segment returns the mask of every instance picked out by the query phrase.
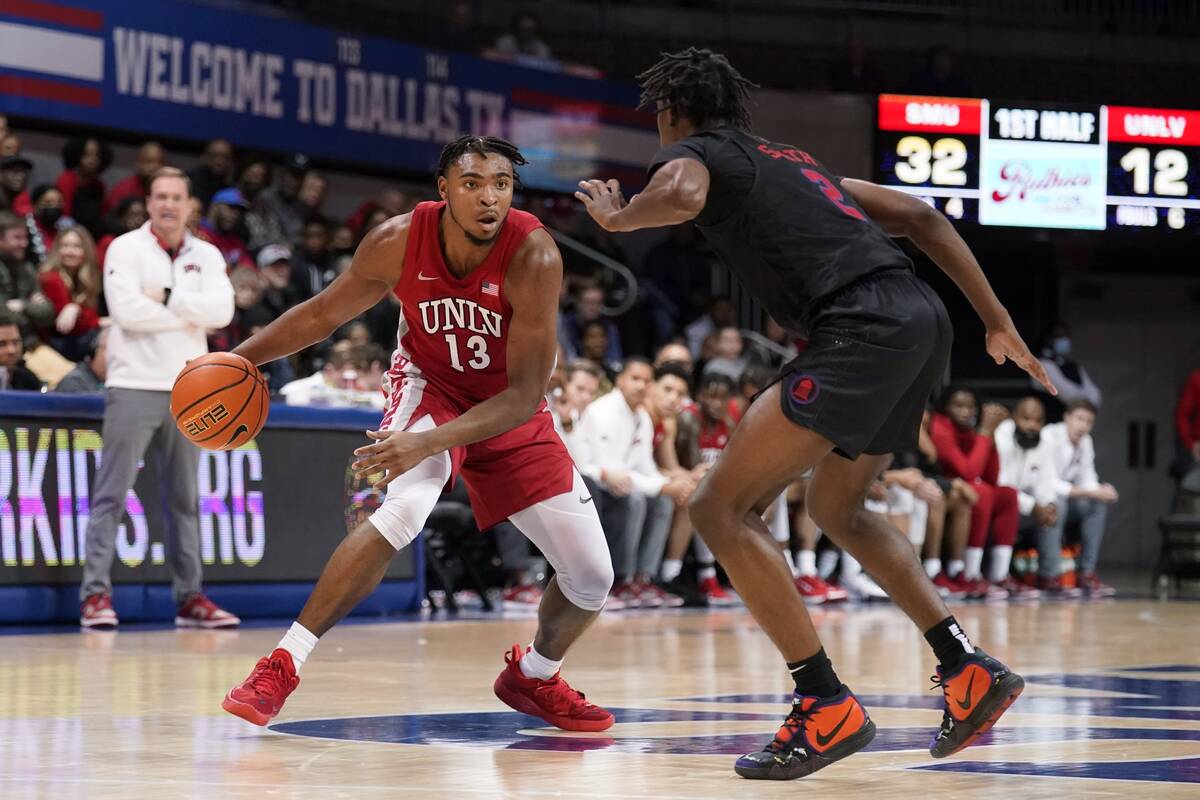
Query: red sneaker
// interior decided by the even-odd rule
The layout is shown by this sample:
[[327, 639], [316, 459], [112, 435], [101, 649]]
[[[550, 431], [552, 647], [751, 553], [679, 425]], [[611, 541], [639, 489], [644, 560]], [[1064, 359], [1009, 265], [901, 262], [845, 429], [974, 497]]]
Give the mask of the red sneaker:
[[1040, 598], [1040, 592], [1036, 587], [1030, 586], [1018, 580], [1011, 576], [1007, 576], [999, 585], [1004, 589], [1009, 592], [1010, 597], [1017, 600], [1035, 600]]
[[961, 580], [949, 577], [943, 570], [935, 576], [932, 581], [941, 596], [947, 599], [963, 599], [967, 594], [967, 588]]
[[[613, 586], [610, 592], [610, 597], [622, 602], [624, 608], [638, 608], [642, 607], [642, 602], [640, 589], [630, 582], [624, 581]], [[608, 607], [612, 608], [613, 604], [610, 602]]]
[[268, 657], [261, 658], [246, 680], [231, 689], [222, 702], [222, 708], [230, 713], [256, 725], [264, 726], [279, 713], [286, 699], [296, 688], [300, 682], [290, 653], [277, 647]]
[[191, 628], [216, 629], [237, 627], [240, 623], [240, 619], [231, 613], [220, 608], [202, 593], [196, 592], [187, 597], [180, 606], [175, 621], [176, 627]]
[[825, 592], [827, 603], [842, 602], [848, 601], [849, 597], [849, 593], [844, 589], [833, 585], [818, 576], [813, 576], [817, 587], [821, 589]]
[[819, 584], [823, 583], [818, 576], [801, 575], [796, 577], [794, 582], [797, 589], [807, 605], [820, 605], [828, 601], [827, 591]]
[[1105, 584], [1093, 573], [1081, 573], [1079, 580], [1079, 588], [1083, 591], [1085, 595], [1093, 599], [1109, 598], [1115, 596], [1116, 592], [1112, 587]]
[[740, 600], [721, 585], [716, 577], [712, 576], [704, 579], [699, 582], [698, 588], [707, 598], [710, 607], [730, 607], [740, 605]]
[[1081, 596], [1082, 592], [1079, 588], [1072, 586], [1065, 586], [1059, 578], [1040, 578], [1039, 585], [1042, 595], [1050, 599], [1073, 599]]
[[587, 701], [584, 694], [573, 689], [557, 673], [547, 680], [526, 677], [521, 671], [519, 665], [523, 652], [520, 645], [515, 645], [505, 656], [506, 667], [494, 682], [494, 692], [501, 701], [519, 712], [539, 718], [561, 729], [575, 731], [604, 731], [613, 725], [614, 717], [610, 712]]
[[80, 626], [85, 629], [108, 630], [115, 629], [120, 623], [111, 603], [111, 596], [106, 593], [96, 593], [88, 596], [81, 606]]
[[652, 607], [677, 608], [686, 604], [683, 598], [668, 591], [653, 583], [642, 583], [638, 585], [640, 591], [639, 595], [643, 602], [643, 606]]
[[504, 608], [512, 610], [529, 610], [537, 608], [540, 604], [543, 594], [542, 590], [531, 584], [523, 584], [509, 588], [504, 591], [502, 600]]

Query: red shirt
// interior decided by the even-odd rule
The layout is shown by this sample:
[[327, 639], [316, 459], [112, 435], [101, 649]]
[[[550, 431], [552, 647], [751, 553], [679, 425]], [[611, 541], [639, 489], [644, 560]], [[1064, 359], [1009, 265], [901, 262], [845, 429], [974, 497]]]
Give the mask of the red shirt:
[[[65, 307], [73, 302], [69, 288], [61, 275], [55, 270], [40, 272], [39, 279], [42, 293], [50, 300], [54, 307], [56, 315]], [[92, 305], [81, 304], [81, 309], [74, 327], [68, 334], [72, 336], [82, 335], [99, 327], [99, 317], [96, 307]]]
[[701, 461], [705, 463], [714, 463], [726, 446], [733, 426], [728, 418], [715, 423], [711, 423], [701, 415], [698, 442]]
[[33, 213], [33, 206], [29, 190], [24, 190], [13, 199], [11, 207], [11, 211], [15, 214], [22, 216]]
[[[76, 170], [68, 169], [61, 173], [57, 179], [55, 184], [63, 196], [63, 212], [65, 216], [73, 216], [74, 198], [79, 189], [86, 183]], [[99, 194], [102, 198], [105, 193], [105, 185], [101, 179], [92, 179], [99, 188]]]
[[1200, 438], [1200, 369], [1196, 369], [1189, 376], [1179, 402], [1176, 413], [1176, 427], [1179, 436], [1189, 451]]
[[112, 211], [127, 197], [134, 197], [144, 200], [148, 195], [148, 188], [144, 185], [140, 176], [135, 173], [129, 176], [115, 185], [110, 192], [105, 201], [104, 208], [105, 213]]
[[960, 429], [945, 415], [934, 413], [930, 422], [930, 436], [937, 450], [939, 466], [946, 477], [956, 477], [973, 482], [979, 480], [994, 484], [998, 477], [999, 464], [993, 440], [971, 430]]
[[254, 269], [255, 264], [244, 241], [238, 236], [232, 233], [226, 234], [219, 231], [207, 220], [203, 220], [200, 224], [199, 237], [217, 247], [224, 257], [230, 269], [239, 266], [245, 266]]
[[107, 234], [96, 241], [96, 252], [98, 265], [103, 268], [108, 247], [116, 237], [111, 234]]
[[462, 279], [453, 275], [445, 263], [439, 241], [439, 220], [445, 202], [424, 202], [417, 205], [412, 214], [402, 275], [394, 291], [402, 303], [397, 349], [392, 359], [391, 376], [424, 379], [429, 387], [456, 406], [460, 414], [507, 388], [507, 335], [513, 312], [504, 291], [505, 276], [513, 256], [529, 234], [543, 226], [533, 215], [512, 208], [484, 261]]

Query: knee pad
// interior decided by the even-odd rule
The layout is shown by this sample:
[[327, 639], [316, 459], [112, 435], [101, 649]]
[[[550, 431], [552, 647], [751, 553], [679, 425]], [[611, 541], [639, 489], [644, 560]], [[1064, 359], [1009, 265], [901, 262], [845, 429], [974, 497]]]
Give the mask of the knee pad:
[[557, 573], [558, 585], [564, 596], [575, 606], [590, 611], [598, 611], [603, 607], [614, 581], [614, 570], [611, 560], [605, 553], [603, 558], [593, 556], [584, 562], [564, 566]]
[[425, 519], [416, 519], [411, 505], [394, 500], [385, 503], [370, 516], [368, 520], [379, 533], [398, 551], [413, 541], [424, 525]]

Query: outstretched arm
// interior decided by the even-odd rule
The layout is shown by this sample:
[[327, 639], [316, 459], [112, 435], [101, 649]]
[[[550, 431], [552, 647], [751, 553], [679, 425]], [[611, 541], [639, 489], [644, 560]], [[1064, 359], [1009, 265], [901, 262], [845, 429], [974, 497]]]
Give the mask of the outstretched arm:
[[1042, 384], [1053, 395], [1058, 393], [1040, 363], [1033, 355], [1017, 331], [1007, 311], [995, 295], [980, 266], [968, 247], [946, 217], [919, 199], [908, 194], [856, 179], [843, 179], [841, 185], [889, 235], [907, 237], [924, 252], [953, 280], [968, 299], [985, 326], [987, 351], [999, 365], [1010, 359]]
[[372, 307], [387, 295], [400, 279], [411, 215], [404, 215], [387, 221], [372, 230], [358, 247], [350, 267], [319, 294], [291, 309], [232, 351], [259, 365], [284, 357], [326, 339], [341, 325]]
[[646, 228], [671, 226], [694, 219], [705, 207], [709, 186], [709, 173], [704, 164], [697, 160], [685, 157], [671, 160], [657, 170], [644, 190], [626, 204], [617, 181], [582, 180], [574, 196], [584, 203], [588, 212], [601, 227], [612, 232], [630, 231]]
[[419, 433], [392, 430], [367, 432], [377, 442], [357, 449], [354, 469], [360, 474], [386, 469], [387, 474], [377, 485], [385, 485], [429, 456], [452, 448], [486, 439], [512, 429], [530, 418], [544, 398], [556, 354], [557, 309], [562, 273], [561, 255], [549, 234], [543, 229], [531, 234], [516, 254], [508, 270], [503, 289], [512, 307], [512, 316], [508, 328], [506, 356], [508, 387], [454, 419], [434, 429]]

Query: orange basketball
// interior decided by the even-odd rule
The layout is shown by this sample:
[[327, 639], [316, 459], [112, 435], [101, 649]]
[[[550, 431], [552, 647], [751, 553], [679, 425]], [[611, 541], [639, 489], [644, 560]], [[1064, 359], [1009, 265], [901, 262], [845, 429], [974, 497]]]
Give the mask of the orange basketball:
[[254, 438], [264, 426], [269, 410], [269, 393], [265, 379], [254, 365], [243, 357], [227, 352], [213, 352], [190, 361], [176, 378], [171, 397], [171, 410], [178, 428], [190, 440], [206, 450], [234, 450]]

